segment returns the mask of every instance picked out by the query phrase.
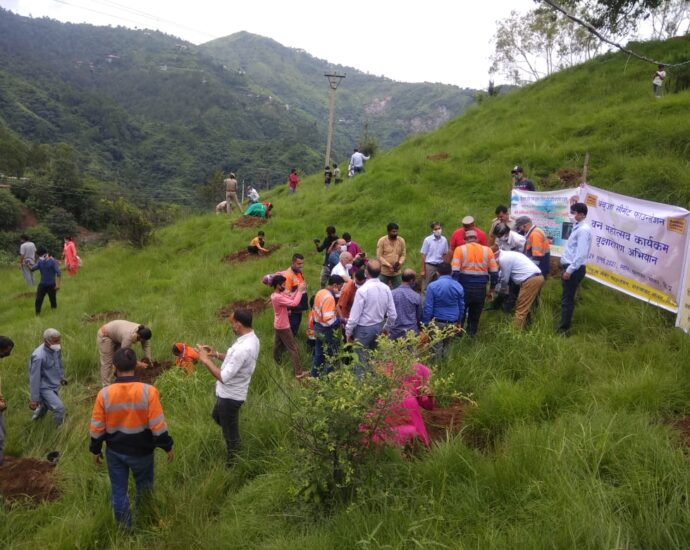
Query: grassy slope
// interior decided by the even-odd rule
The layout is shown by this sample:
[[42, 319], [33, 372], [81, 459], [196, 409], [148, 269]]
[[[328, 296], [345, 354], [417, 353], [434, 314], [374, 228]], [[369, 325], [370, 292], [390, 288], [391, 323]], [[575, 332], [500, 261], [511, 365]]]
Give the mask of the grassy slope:
[[[262, 274], [287, 265], [293, 251], [307, 253], [307, 279], [316, 283], [320, 261], [310, 242], [329, 223], [349, 232], [371, 252], [387, 221], [397, 220], [410, 248], [409, 263], [418, 264], [418, 247], [431, 219], [441, 219], [449, 231], [465, 213], [473, 213], [485, 227], [495, 204], [508, 200], [507, 167], [520, 161], [532, 176], [545, 176], [562, 167], [578, 167], [586, 150], [592, 154], [591, 183], [625, 193], [687, 206], [690, 200], [689, 142], [690, 93], [655, 99], [650, 95], [650, 66], [610, 55], [474, 109], [434, 134], [418, 137], [370, 162], [367, 173], [323, 195], [320, 178], [307, 179], [293, 198], [280, 189], [272, 195], [278, 216], [265, 227], [269, 243], [282, 242], [284, 247], [270, 259], [234, 266], [218, 262], [222, 255], [245, 246], [253, 232], [228, 230], [226, 219], [212, 215], [185, 220], [158, 233], [158, 244], [138, 253], [117, 245], [90, 256], [76, 279], [65, 280], [58, 310], [34, 319], [31, 298], [15, 298], [26, 290], [17, 271], [4, 270], [0, 330], [18, 342], [13, 357], [2, 361], [3, 387], [12, 409], [6, 415], [9, 454], [40, 456], [57, 447], [66, 453], [60, 468], [64, 498], [34, 510], [19, 508], [0, 511], [0, 542], [15, 547], [151, 547], [326, 548], [361, 547], [569, 547], [682, 547], [690, 537], [690, 474], [684, 449], [666, 422], [690, 411], [689, 339], [674, 328], [672, 316], [589, 281], [584, 282], [575, 319], [576, 334], [567, 340], [552, 335], [561, 299], [558, 281], [548, 282], [534, 327], [520, 335], [499, 314], [485, 314], [478, 338], [460, 343], [437, 371], [456, 374], [459, 388], [473, 393], [478, 405], [468, 419], [467, 431], [489, 444], [481, 451], [455, 437], [413, 461], [391, 460], [363, 491], [360, 504], [315, 517], [293, 502], [290, 495], [291, 431], [280, 412], [289, 406], [278, 385], [294, 392], [287, 368], [276, 368], [271, 361], [271, 314], [262, 314], [255, 325], [264, 346], [249, 398], [242, 412], [243, 460], [231, 473], [223, 471], [221, 433], [209, 418], [214, 384], [204, 371], [187, 380], [173, 372], [158, 382], [179, 458], [169, 467], [160, 460], [156, 474], [160, 521], [131, 537], [118, 534], [112, 524], [107, 476], [93, 467], [86, 449], [88, 414], [99, 370], [94, 338], [97, 325], [84, 323], [84, 314], [123, 309], [131, 320], [152, 324], [155, 357], [167, 359], [171, 343], [179, 338], [223, 347], [230, 342], [227, 325], [217, 322], [216, 311], [227, 302], [268, 294], [258, 282]], [[26, 359], [48, 325], [61, 329], [70, 385], [62, 392], [70, 415], [66, 426], [56, 435], [48, 420], [32, 426], [26, 406]], [[647, 52], [661, 58], [672, 52], [690, 57], [689, 42], [647, 45]], [[425, 155], [448, 151], [448, 161], [428, 162]]]

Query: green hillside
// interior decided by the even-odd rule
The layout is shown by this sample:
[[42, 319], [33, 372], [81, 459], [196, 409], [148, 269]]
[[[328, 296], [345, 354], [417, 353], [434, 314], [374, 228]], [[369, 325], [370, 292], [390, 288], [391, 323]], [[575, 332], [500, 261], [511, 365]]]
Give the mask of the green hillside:
[[[443, 221], [447, 235], [468, 212], [487, 228], [496, 204], [509, 201], [509, 167], [520, 162], [539, 187], [555, 186], [559, 169], [580, 169], [586, 152], [591, 153], [590, 182], [597, 186], [648, 199], [690, 207], [690, 92], [652, 97], [650, 65], [612, 53], [504, 97], [489, 99], [430, 135], [416, 137], [368, 162], [366, 173], [325, 192], [319, 176], [306, 179], [293, 197], [283, 187], [269, 194], [277, 215], [264, 227], [268, 243], [283, 246], [269, 258], [238, 264], [221, 263], [220, 258], [247, 245], [253, 230], [229, 230], [227, 218], [210, 215], [187, 218], [158, 232], [155, 244], [139, 252], [116, 244], [87, 256], [77, 278], [64, 280], [57, 311], [36, 318], [18, 269], [4, 269], [0, 329], [17, 343], [13, 356], [0, 362], [4, 392], [11, 408], [5, 415], [8, 454], [39, 457], [56, 448], [65, 453], [58, 467], [62, 498], [34, 509], [22, 506], [0, 508], [0, 542], [3, 547], [118, 548], [586, 548], [685, 548], [690, 537], [690, 475], [686, 442], [672, 424], [690, 414], [690, 338], [673, 327], [673, 316], [588, 280], [581, 287], [571, 338], [554, 335], [560, 304], [560, 282], [548, 280], [533, 327], [519, 334], [499, 312], [485, 312], [477, 338], [460, 340], [443, 363], [434, 366], [434, 377], [452, 377], [453, 389], [472, 394], [476, 406], [466, 410], [463, 431], [405, 459], [394, 452], [375, 459], [370, 479], [358, 486], [353, 500], [329, 507], [305, 503], [293, 495], [306, 465], [296, 462], [297, 438], [286, 415], [304, 390], [292, 381], [288, 364], [278, 367], [272, 362], [272, 315], [266, 310], [254, 323], [263, 348], [247, 402], [242, 409], [243, 448], [238, 466], [226, 472], [220, 431], [210, 418], [214, 384], [205, 369], [188, 378], [171, 371], [157, 381], [178, 458], [168, 466], [159, 452], [156, 476], [157, 517], [131, 536], [117, 532], [111, 516], [107, 474], [93, 466], [87, 448], [88, 419], [100, 368], [93, 339], [99, 324], [88, 322], [87, 316], [114, 309], [152, 327], [154, 357], [168, 360], [173, 341], [204, 342], [221, 349], [230, 344], [229, 329], [216, 315], [224, 304], [268, 295], [260, 276], [287, 266], [293, 252], [305, 252], [307, 281], [315, 288], [322, 258], [311, 242], [329, 223], [350, 234], [371, 253], [389, 221], [397, 221], [408, 244], [408, 264], [419, 265], [418, 249], [432, 219]], [[26, 361], [48, 325], [61, 329], [68, 384], [61, 392], [69, 413], [66, 425], [56, 434], [49, 419], [32, 425], [27, 404]], [[690, 59], [690, 39], [633, 45], [645, 54], [668, 61]]]
[[[79, 152], [79, 164], [87, 174], [160, 199], [186, 204], [200, 200], [194, 189], [219, 170], [233, 170], [249, 183], [273, 184], [284, 181], [292, 166], [307, 174], [323, 168], [327, 124], [327, 90], [323, 73], [328, 64], [305, 53], [297, 53], [271, 40], [243, 33], [199, 47], [173, 36], [153, 31], [59, 23], [53, 20], [22, 17], [0, 8], [0, 125], [26, 141], [36, 143], [66, 142]], [[411, 134], [432, 129], [463, 111], [473, 100], [474, 92], [447, 85], [398, 83], [348, 68], [348, 83], [339, 101], [338, 116], [342, 121], [335, 132], [333, 158], [343, 158], [362, 137], [365, 122], [370, 121], [368, 133], [383, 147], [395, 146]], [[243, 71], [225, 58], [234, 54], [245, 60]], [[262, 77], [270, 73], [281, 75], [272, 81]], [[367, 115], [378, 100], [384, 104]], [[222, 61], [211, 56], [220, 50]]]

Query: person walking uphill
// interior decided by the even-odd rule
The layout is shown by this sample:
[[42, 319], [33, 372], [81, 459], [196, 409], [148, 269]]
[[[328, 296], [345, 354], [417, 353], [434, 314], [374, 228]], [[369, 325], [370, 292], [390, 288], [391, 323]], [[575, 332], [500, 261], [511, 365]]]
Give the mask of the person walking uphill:
[[110, 384], [112, 375], [113, 365], [113, 355], [119, 348], [130, 348], [137, 342], [141, 342], [142, 349], [147, 360], [151, 363], [152, 359], [150, 345], [150, 341], [152, 334], [151, 330], [146, 326], [136, 323], [124, 320], [114, 320], [102, 326], [98, 331], [96, 341], [100, 357], [101, 382], [104, 387]]
[[[212, 412], [212, 418], [221, 427], [226, 446], [226, 466], [232, 466], [241, 441], [239, 427], [239, 412], [247, 396], [248, 390], [260, 351], [260, 342], [252, 328], [252, 311], [247, 309], [238, 309], [233, 311], [231, 322], [232, 331], [238, 338], [225, 354], [221, 354], [209, 346], [198, 344], [199, 358], [216, 380], [215, 394], [216, 402]], [[211, 357], [222, 361], [220, 369], [211, 361]]]
[[298, 306], [306, 289], [306, 284], [303, 282], [298, 286], [293, 294], [286, 293], [286, 277], [279, 274], [273, 276], [271, 283], [274, 290], [271, 296], [271, 300], [274, 311], [274, 341], [273, 358], [276, 363], [280, 363], [283, 352], [287, 349], [293, 365], [293, 369], [295, 377], [300, 378], [304, 374], [302, 370], [301, 363], [296, 341], [290, 326], [290, 322], [288, 318], [288, 308], [293, 308]]
[[131, 348], [122, 348], [116, 352], [113, 358], [117, 376], [115, 382], [99, 391], [92, 412], [90, 427], [90, 450], [97, 465], [102, 465], [102, 444], [106, 442], [106, 460], [112, 493], [111, 499], [115, 517], [121, 528], [132, 529], [132, 515], [128, 494], [128, 481], [130, 469], [135, 479], [137, 503], [152, 492], [154, 481], [154, 451], [157, 446], [167, 453], [168, 464], [174, 460], [173, 441], [169, 434], [158, 390], [153, 386], [137, 381], [134, 374], [138, 359]]
[[238, 183], [234, 173], [229, 173], [229, 177], [224, 180], [226, 199], [226, 205], [227, 213], [230, 214], [232, 210], [232, 203], [236, 204], [240, 212], [242, 212], [242, 207], [239, 201], [237, 193], [238, 189]]
[[35, 311], [36, 315], [40, 314], [45, 296], [48, 295], [51, 307], [51, 309], [57, 309], [57, 304], [56, 293], [60, 288], [60, 282], [61, 274], [58, 263], [53, 257], [49, 255], [45, 248], [39, 247], [37, 252], [39, 256], [39, 260], [34, 266], [29, 269], [33, 272], [39, 269], [41, 278], [37, 288], [35, 303]]
[[33, 351], [29, 363], [29, 383], [30, 395], [29, 408], [34, 412], [32, 418], [34, 422], [46, 414], [49, 409], [53, 412], [53, 419], [56, 426], [60, 426], [64, 422], [65, 408], [58, 395], [60, 386], [65, 384], [64, 377], [64, 371], [61, 354], [61, 334], [55, 329], [49, 328], [43, 332], [43, 342]]

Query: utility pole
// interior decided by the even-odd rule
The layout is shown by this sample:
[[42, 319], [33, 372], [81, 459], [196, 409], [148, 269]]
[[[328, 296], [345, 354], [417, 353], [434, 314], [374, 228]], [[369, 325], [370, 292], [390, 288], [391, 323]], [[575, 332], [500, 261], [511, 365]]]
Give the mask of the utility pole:
[[334, 118], [335, 96], [336, 90], [342, 79], [345, 78], [345, 74], [334, 73], [330, 74], [326, 73], [324, 76], [328, 78], [330, 90], [329, 93], [329, 118], [327, 138], [325, 161], [325, 166], [331, 166], [331, 148]]

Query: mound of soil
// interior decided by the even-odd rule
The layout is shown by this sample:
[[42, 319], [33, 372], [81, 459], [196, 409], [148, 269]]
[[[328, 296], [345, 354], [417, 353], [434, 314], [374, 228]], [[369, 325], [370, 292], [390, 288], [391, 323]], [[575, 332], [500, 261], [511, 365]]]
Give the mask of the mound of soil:
[[123, 311], [106, 311], [104, 312], [100, 312], [89, 315], [85, 315], [85, 322], [93, 322], [104, 323], [108, 322], [112, 320], [121, 319], [126, 319], [127, 313]]
[[268, 307], [270, 302], [264, 298], [257, 298], [250, 301], [240, 301], [223, 306], [218, 313], [218, 317], [221, 319], [229, 319], [235, 309], [250, 309], [253, 314], [258, 314]]
[[428, 155], [427, 154], [426, 159], [429, 160], [433, 161], [446, 160], [449, 156], [447, 152], [443, 152], [438, 154]]
[[242, 216], [236, 220], [232, 224], [232, 228], [242, 228], [253, 227], [267, 223], [267, 219], [251, 216]]
[[231, 263], [235, 263], [242, 262], [254, 259], [257, 259], [268, 256], [268, 255], [282, 246], [278, 244], [277, 244], [267, 246], [266, 248], [270, 251], [268, 253], [256, 254], [250, 254], [246, 248], [225, 256], [220, 261]]
[[20, 501], [30, 501], [36, 503], [56, 500], [60, 494], [56, 481], [53, 463], [47, 461], [30, 458], [18, 458], [6, 456], [4, 460], [4, 465], [0, 467], [0, 493], [5, 501], [11, 502]]
[[160, 362], [154, 361], [152, 365], [146, 368], [136, 367], [135, 374], [140, 381], [150, 384], [153, 384], [158, 376], [173, 367], [173, 361], [162, 361]]
[[34, 298], [35, 298], [36, 294], [36, 292], [23, 292], [15, 295], [16, 300], [17, 299]]
[[682, 439], [686, 446], [690, 447], [690, 417], [687, 417], [671, 422], [671, 424], [674, 428], [680, 432]]
[[430, 410], [423, 410], [423, 415], [429, 437], [433, 441], [445, 440], [448, 434], [452, 435], [460, 432], [464, 425], [464, 419], [465, 411], [468, 405], [464, 402], [457, 401], [452, 403], [447, 407]]

